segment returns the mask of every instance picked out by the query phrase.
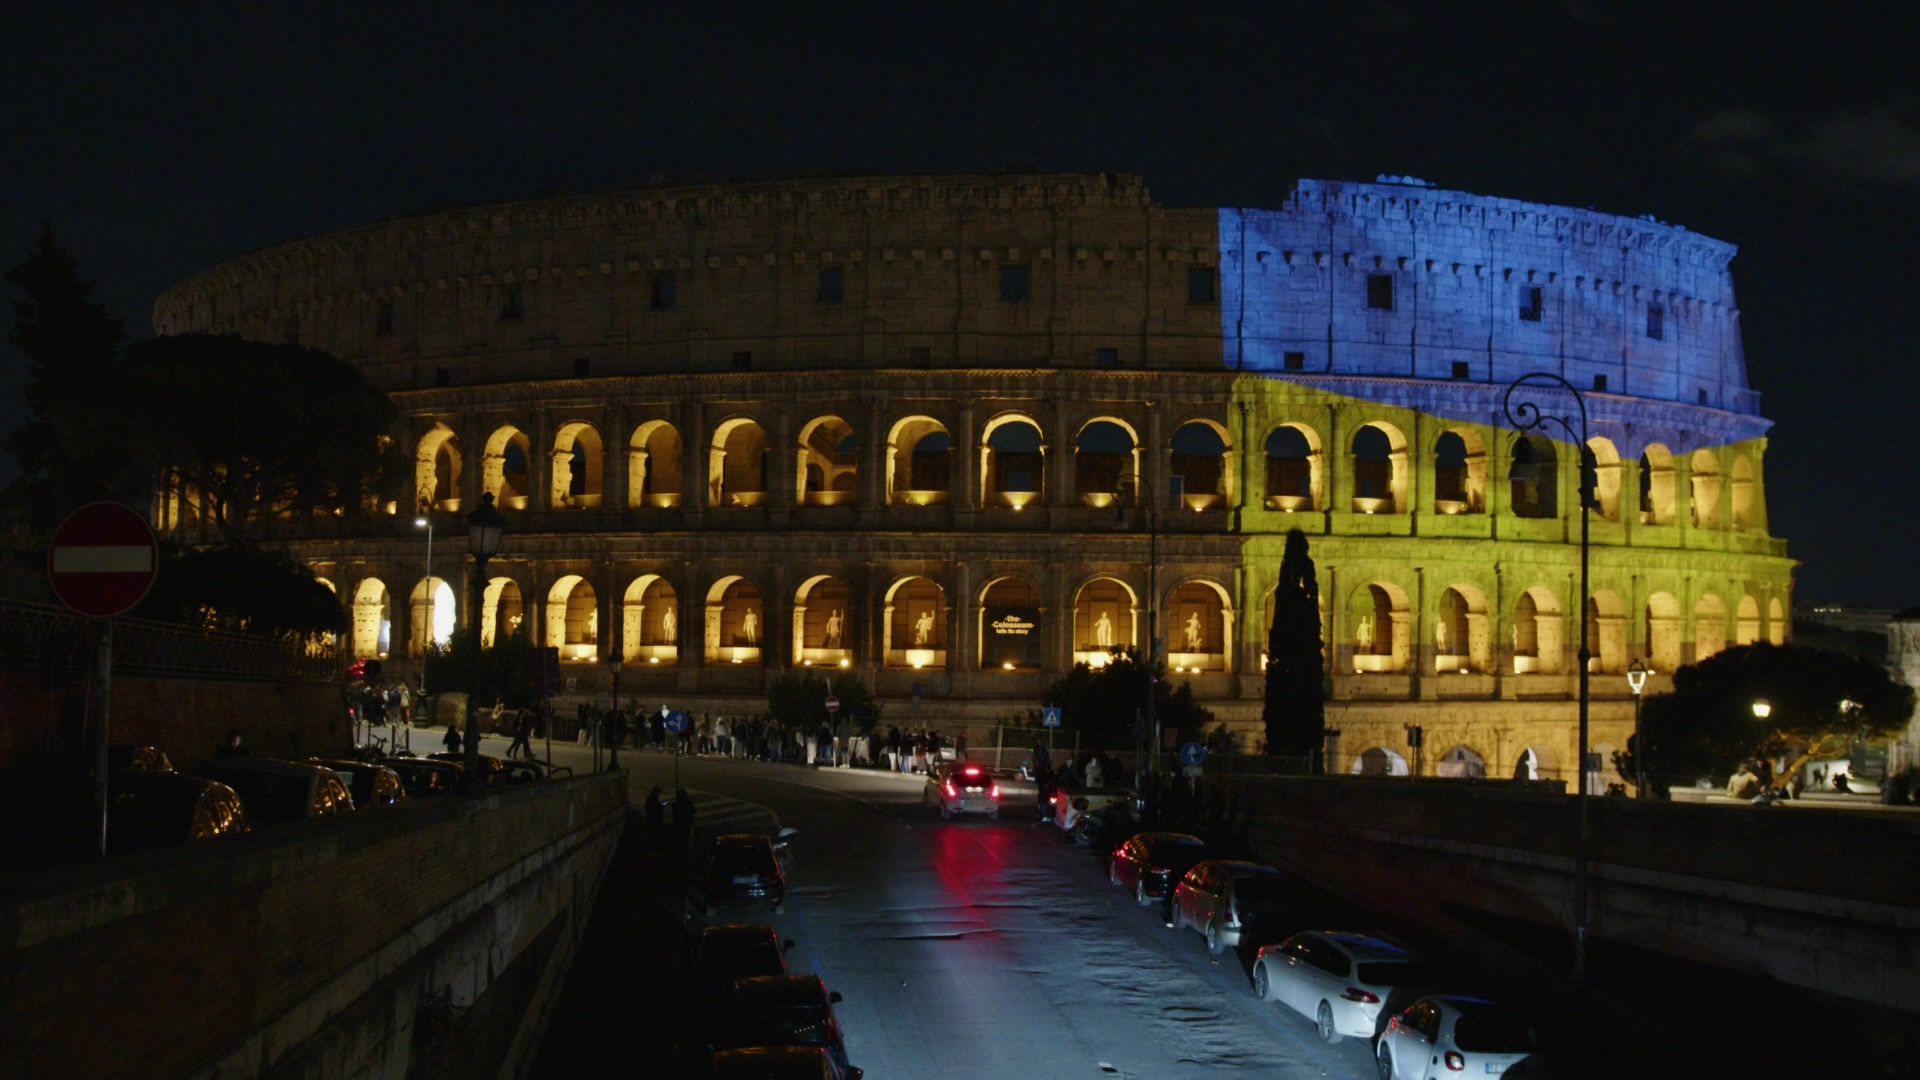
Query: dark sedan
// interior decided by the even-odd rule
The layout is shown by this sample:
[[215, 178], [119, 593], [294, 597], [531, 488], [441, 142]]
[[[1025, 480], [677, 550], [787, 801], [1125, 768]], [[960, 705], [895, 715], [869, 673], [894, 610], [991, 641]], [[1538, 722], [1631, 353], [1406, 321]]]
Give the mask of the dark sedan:
[[768, 906], [775, 915], [784, 912], [785, 878], [770, 838], [745, 833], [716, 836], [709, 844], [687, 894], [688, 917], [702, 912], [709, 918], [728, 906]]
[[697, 1033], [702, 1041], [710, 1043], [720, 1035], [734, 982], [751, 977], [790, 974], [785, 953], [794, 946], [792, 941], [783, 941], [777, 929], [766, 924], [729, 924], [704, 928], [695, 944], [689, 976], [688, 993], [695, 1015], [706, 1020], [705, 1028]]
[[831, 1007], [843, 1000], [839, 992], [829, 992], [819, 977], [814, 975], [757, 976], [735, 982], [730, 1013], [731, 1023], [726, 1040], [727, 1048], [791, 1045], [825, 1048], [837, 1071], [834, 1075], [856, 1080], [863, 1072], [849, 1064], [841, 1029]]
[[398, 774], [391, 768], [383, 764], [345, 759], [328, 759], [312, 758], [310, 762], [330, 769], [348, 787], [356, 808], [390, 807], [408, 801], [409, 796]]
[[[246, 812], [238, 795], [224, 784], [171, 771], [117, 768], [109, 770], [108, 852], [115, 853], [239, 836], [250, 832]], [[101, 810], [93, 780], [82, 770], [55, 769], [25, 775], [10, 782], [0, 801], [0, 866], [31, 866], [87, 857], [98, 852]]]
[[1200, 838], [1189, 834], [1170, 832], [1145, 832], [1137, 834], [1114, 850], [1110, 863], [1110, 881], [1133, 892], [1138, 902], [1144, 906], [1156, 900], [1164, 901], [1184, 874], [1207, 856], [1206, 846]]

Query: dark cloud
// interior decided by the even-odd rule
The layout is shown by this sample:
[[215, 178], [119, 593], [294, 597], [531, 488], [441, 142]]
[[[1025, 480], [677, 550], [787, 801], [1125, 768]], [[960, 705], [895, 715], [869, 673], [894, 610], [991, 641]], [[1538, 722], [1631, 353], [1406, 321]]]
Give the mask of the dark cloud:
[[1920, 132], [1911, 95], [1903, 95], [1890, 105], [1869, 111], [1845, 110], [1830, 112], [1788, 127], [1762, 112], [1746, 109], [1721, 109], [1694, 122], [1687, 136], [1694, 156], [1711, 169], [1741, 179], [1754, 179], [1779, 166], [1825, 178], [1891, 187], [1920, 186]]

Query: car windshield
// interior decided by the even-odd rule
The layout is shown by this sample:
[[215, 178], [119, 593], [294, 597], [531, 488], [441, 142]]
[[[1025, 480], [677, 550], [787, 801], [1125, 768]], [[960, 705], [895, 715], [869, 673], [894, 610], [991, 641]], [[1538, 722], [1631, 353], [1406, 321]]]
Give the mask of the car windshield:
[[823, 1006], [799, 1005], [758, 1011], [747, 1017], [743, 1025], [761, 1044], [826, 1046], [831, 1043], [830, 1012]]
[[719, 849], [715, 854], [713, 865], [715, 873], [752, 873], [771, 875], [776, 873], [776, 866], [769, 847], [756, 845], [752, 846], [730, 846]]
[[1282, 879], [1270, 876], [1254, 876], [1235, 879], [1234, 888], [1236, 897], [1241, 903], [1282, 900], [1286, 895], [1286, 890]]
[[1431, 981], [1433, 977], [1432, 971], [1426, 964], [1416, 961], [1374, 961], [1359, 963], [1357, 974], [1358, 981], [1365, 984], [1391, 986], [1408, 986]]
[[784, 974], [780, 951], [767, 942], [735, 942], [709, 946], [703, 963], [710, 974], [727, 973], [732, 978]]
[[1533, 1051], [1537, 1046], [1533, 1031], [1516, 1017], [1497, 1008], [1483, 1007], [1463, 1012], [1457, 1021], [1454, 1032], [1454, 1041], [1460, 1050], [1469, 1052], [1510, 1053]]
[[216, 778], [234, 789], [240, 796], [248, 818], [256, 821], [281, 822], [305, 820], [309, 812], [309, 778], [305, 775], [292, 775], [234, 770], [230, 773], [218, 774]]

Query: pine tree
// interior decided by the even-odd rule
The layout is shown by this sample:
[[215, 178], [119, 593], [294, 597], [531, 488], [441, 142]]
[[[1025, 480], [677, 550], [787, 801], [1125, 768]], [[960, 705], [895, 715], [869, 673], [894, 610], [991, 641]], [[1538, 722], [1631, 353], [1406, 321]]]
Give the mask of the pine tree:
[[1263, 713], [1269, 755], [1310, 755], [1317, 763], [1324, 738], [1324, 678], [1318, 588], [1314, 563], [1309, 556], [1307, 538], [1298, 528], [1288, 533], [1274, 603], [1274, 616], [1269, 638]]

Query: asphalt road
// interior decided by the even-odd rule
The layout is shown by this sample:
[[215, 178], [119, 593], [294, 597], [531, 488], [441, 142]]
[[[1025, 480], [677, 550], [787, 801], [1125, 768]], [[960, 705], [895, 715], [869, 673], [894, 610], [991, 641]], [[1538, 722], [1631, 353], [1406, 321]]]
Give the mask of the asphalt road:
[[[1210, 963], [1198, 933], [1164, 929], [1156, 909], [1144, 909], [1106, 882], [1104, 868], [1033, 815], [1030, 789], [1009, 791], [1000, 821], [973, 817], [944, 822], [921, 805], [921, 782], [866, 770], [826, 769], [683, 757], [679, 782], [718, 808], [757, 803], [797, 830], [786, 914], [768, 918], [798, 944], [788, 956], [796, 972], [816, 972], [846, 999], [837, 1008], [852, 1061], [873, 1078], [1012, 1077], [1184, 1077], [1246, 1072], [1289, 1077], [1369, 1077], [1374, 1069], [1364, 1040], [1323, 1045], [1305, 1019], [1253, 998], [1244, 955]], [[576, 968], [560, 1003], [535, 1075], [598, 1073], [600, 1034], [614, 1029], [623, 1047], [650, 1047], [650, 1065], [670, 1068], [665, 1043], [687, 1024], [677, 992], [684, 932], [675, 916], [679, 878], [671, 860], [647, 853], [633, 836], [597, 905]], [[672, 793], [673, 761], [665, 755], [624, 753], [636, 805], [654, 783]], [[587, 750], [556, 746], [556, 762], [585, 765]], [[635, 1060], [624, 1053], [616, 1071], [629, 1076]]]

